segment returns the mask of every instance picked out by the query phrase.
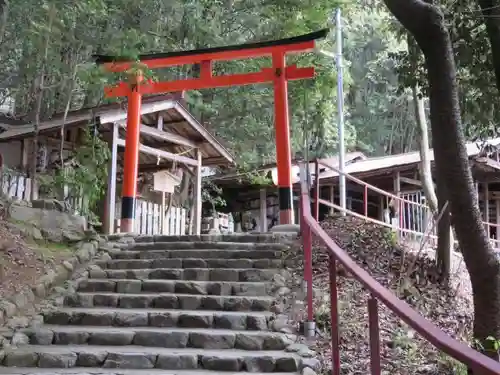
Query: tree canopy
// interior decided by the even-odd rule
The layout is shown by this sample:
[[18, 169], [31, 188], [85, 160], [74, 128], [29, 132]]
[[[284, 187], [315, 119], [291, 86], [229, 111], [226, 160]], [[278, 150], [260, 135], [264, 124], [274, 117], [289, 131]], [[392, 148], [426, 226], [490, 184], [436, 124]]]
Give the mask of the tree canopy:
[[[1, 2], [2, 24], [0, 31], [0, 94], [5, 104], [16, 103], [12, 115], [23, 120], [36, 121], [36, 114], [43, 120], [64, 111], [68, 104], [71, 110], [102, 103], [103, 85], [107, 80], [92, 63], [91, 55], [96, 53], [124, 55], [132, 58], [140, 53], [194, 49], [290, 37], [332, 25], [334, 8], [340, 6], [343, 12], [345, 73], [344, 78], [346, 121], [346, 142], [348, 150], [359, 150], [376, 155], [404, 152], [416, 149], [415, 121], [412, 110], [411, 85], [417, 79], [424, 87], [421, 58], [419, 71], [410, 71], [405, 33], [380, 2], [369, 0], [354, 2], [279, 0], [231, 0], [217, 1], [195, 0], [175, 0], [167, 2], [155, 0], [84, 0], [74, 3], [57, 0], [11, 0]], [[210, 130], [220, 137], [238, 158], [241, 165], [251, 165], [274, 161], [275, 154], [273, 122], [273, 98], [270, 84], [189, 92], [188, 99], [192, 110]], [[470, 138], [484, 133], [495, 134], [498, 115], [494, 108], [496, 89], [492, 62], [486, 31], [477, 4], [445, 1], [441, 5], [451, 28], [451, 35], [456, 55], [462, 113]], [[333, 154], [337, 146], [336, 91], [337, 80], [335, 61], [324, 56], [311, 53], [288, 59], [302, 66], [315, 65], [317, 72], [316, 79], [290, 83], [290, 114], [293, 151], [297, 152], [304, 148], [304, 137], [318, 156]], [[269, 64], [268, 59], [253, 59], [216, 64], [216, 70], [224, 73], [253, 71]], [[156, 70], [157, 78], [170, 79], [192, 75], [191, 67]], [[322, 44], [322, 48], [334, 51], [335, 41], [333, 34]]]

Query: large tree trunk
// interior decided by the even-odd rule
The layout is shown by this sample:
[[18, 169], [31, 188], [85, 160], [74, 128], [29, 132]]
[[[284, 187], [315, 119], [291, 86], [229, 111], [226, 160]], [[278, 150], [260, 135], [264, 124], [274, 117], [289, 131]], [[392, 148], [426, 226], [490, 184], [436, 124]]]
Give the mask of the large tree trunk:
[[438, 238], [436, 256], [437, 267], [440, 273], [441, 282], [446, 283], [449, 279], [451, 268], [451, 257], [454, 241], [449, 206], [445, 204], [448, 200], [446, 193], [446, 181], [441, 178], [437, 178], [438, 192], [438, 196], [436, 196], [432, 174], [427, 122], [425, 116], [425, 110], [422, 96], [416, 85], [412, 89], [418, 133], [417, 139], [419, 146], [419, 151], [421, 159], [420, 172], [420, 177], [425, 195], [427, 199], [427, 203], [435, 220], [438, 220], [437, 225], [437, 232]]
[[[448, 199], [445, 188], [446, 181], [441, 178], [438, 179], [439, 203], [436, 194], [432, 174], [428, 130], [423, 95], [416, 83], [412, 88], [413, 101], [417, 128], [417, 140], [421, 160], [420, 167], [420, 178], [427, 202], [433, 216], [434, 220], [438, 220], [437, 225], [437, 231], [438, 239], [437, 244], [436, 259], [437, 267], [440, 273], [440, 281], [444, 283], [448, 282], [451, 271], [451, 256], [453, 249], [454, 241], [450, 215], [449, 207], [446, 203]], [[420, 52], [414, 38], [409, 33], [408, 38], [408, 48], [413, 71], [418, 70], [418, 58]]]
[[384, 0], [389, 9], [408, 31], [412, 33], [424, 54], [430, 90], [430, 115], [434, 153], [437, 174], [445, 181], [446, 195], [449, 200], [452, 219], [465, 263], [469, 272], [473, 289], [475, 314], [474, 325], [474, 337], [482, 343], [488, 355], [497, 358], [498, 354], [492, 350], [488, 337], [500, 338], [500, 264], [487, 238], [482, 224], [478, 203], [475, 199], [474, 187], [467, 155], [463, 130], [461, 122], [455, 66], [450, 38], [441, 11], [437, 7], [419, 0]]
[[490, 43], [492, 52], [492, 59], [495, 75], [497, 88], [500, 94], [500, 0], [478, 0], [478, 3], [482, 11], [484, 18], [484, 22]]

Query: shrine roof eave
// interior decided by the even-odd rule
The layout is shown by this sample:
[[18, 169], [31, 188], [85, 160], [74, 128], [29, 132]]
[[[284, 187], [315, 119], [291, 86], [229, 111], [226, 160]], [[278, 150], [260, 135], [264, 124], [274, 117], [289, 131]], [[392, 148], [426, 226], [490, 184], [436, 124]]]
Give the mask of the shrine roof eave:
[[[323, 39], [328, 35], [329, 29], [326, 28], [321, 30], [298, 36], [282, 39], [269, 41], [248, 43], [226, 46], [206, 48], [193, 50], [153, 53], [139, 55], [139, 60], [142, 61], [180, 57], [184, 57], [200, 55], [249, 50], [261, 49], [265, 48], [291, 45]], [[116, 62], [125, 62], [130, 61], [130, 58], [118, 56], [96, 54], [92, 56], [97, 64], [104, 64]]]

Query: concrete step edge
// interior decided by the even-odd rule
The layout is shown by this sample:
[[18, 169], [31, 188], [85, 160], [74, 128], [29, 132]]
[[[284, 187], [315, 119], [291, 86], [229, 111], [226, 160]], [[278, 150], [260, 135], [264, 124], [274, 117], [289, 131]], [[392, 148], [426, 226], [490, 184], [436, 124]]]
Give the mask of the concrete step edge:
[[[136, 369], [122, 369], [87, 367], [74, 367], [70, 369], [40, 368], [14, 367], [0, 367], [0, 375], [31, 375], [46, 374], [50, 375], [54, 374], [63, 375], [102, 375], [106, 374], [113, 375], [217, 375], [221, 373], [219, 371], [201, 370], [173, 370], [151, 369], [146, 370]], [[249, 372], [242, 372], [225, 372], [224, 375], [265, 375], [269, 373]], [[300, 375], [300, 372], [276, 372], [272, 375]]]
[[22, 366], [52, 368], [93, 367], [143, 369], [159, 368], [164, 369], [202, 369], [216, 371], [236, 371], [246, 370], [250, 372], [295, 372], [299, 370], [301, 365], [301, 358], [295, 354], [282, 351], [247, 351], [234, 349], [222, 350], [156, 348], [133, 346], [104, 346], [82, 345], [56, 346], [28, 345], [26, 346], [6, 349], [2, 365], [10, 367], [18, 367]]
[[135, 345], [143, 347], [180, 348], [185, 348], [217, 350], [226, 350], [235, 349], [253, 351], [273, 351], [284, 350], [296, 341], [296, 337], [276, 332], [204, 328], [206, 329], [151, 327], [113, 327], [85, 326], [42, 325], [36, 328], [27, 328], [20, 331], [26, 335], [29, 344], [38, 345], [66, 345], [121, 346]]

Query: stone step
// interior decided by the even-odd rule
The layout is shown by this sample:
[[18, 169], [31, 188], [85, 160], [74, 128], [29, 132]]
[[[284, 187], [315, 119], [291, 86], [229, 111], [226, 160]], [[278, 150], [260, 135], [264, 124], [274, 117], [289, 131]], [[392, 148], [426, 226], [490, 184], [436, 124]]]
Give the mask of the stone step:
[[234, 242], [204, 242], [197, 241], [193, 242], [154, 242], [134, 243], [129, 245], [129, 250], [135, 250], [139, 251], [150, 250], [190, 250], [213, 249], [244, 250], [283, 250], [288, 248], [287, 244], [277, 243], [256, 243], [248, 242], [250, 243]]
[[149, 293], [154, 292], [205, 295], [247, 296], [266, 296], [270, 294], [272, 290], [272, 283], [252, 281], [248, 282], [232, 281], [219, 282], [207, 281], [171, 280], [150, 280], [114, 279], [85, 279], [78, 283], [77, 290], [81, 292], [113, 292], [118, 293], [135, 294], [144, 292]]
[[135, 280], [139, 279], [162, 280], [178, 280], [211, 281], [216, 282], [225, 281], [239, 282], [248, 281], [256, 281], [269, 282], [274, 280], [276, 276], [286, 271], [282, 269], [265, 269], [251, 268], [247, 269], [207, 268], [189, 268], [185, 269], [177, 268], [159, 268], [155, 269], [147, 268], [142, 269], [122, 270], [115, 269], [97, 270], [90, 271], [90, 279], [101, 279], [105, 278], [112, 279], [131, 279]]
[[35, 329], [31, 328], [22, 330], [29, 338], [29, 344], [36, 345], [104, 345], [119, 346], [132, 345], [150, 347], [180, 348], [217, 349], [266, 350], [284, 350], [295, 341], [297, 337], [288, 336], [284, 334], [264, 331], [241, 331], [218, 329], [199, 329], [147, 327], [126, 327], [114, 328], [94, 326], [71, 326], [45, 325]]
[[7, 367], [71, 368], [78, 367], [91, 367], [139, 369], [151, 369], [155, 368], [169, 370], [193, 370], [202, 369], [216, 371], [281, 372], [297, 372], [301, 365], [301, 359], [295, 354], [282, 351], [249, 351], [233, 349], [223, 350], [147, 348], [136, 346], [104, 346], [76, 345], [60, 346], [28, 345], [20, 347], [6, 349], [3, 360], [3, 365]]
[[110, 252], [110, 256], [114, 259], [165, 259], [178, 258], [182, 259], [191, 258], [196, 258], [200, 257], [204, 259], [209, 257], [219, 259], [281, 259], [282, 253], [281, 251], [271, 250], [248, 250], [210, 249], [188, 250], [158, 250], [143, 251], [132, 251], [126, 250]]
[[185, 309], [192, 310], [242, 311], [269, 311], [273, 305], [275, 298], [271, 297], [257, 296], [253, 297], [243, 296], [225, 296], [203, 295], [171, 293], [150, 293], [130, 294], [116, 293], [97, 292], [93, 293], [77, 293], [65, 297], [65, 305], [75, 307], [117, 307], [126, 309], [133, 308]]
[[44, 324], [63, 325], [79, 325], [125, 327], [168, 327], [191, 328], [207, 328], [241, 330], [268, 331], [273, 321], [271, 312], [233, 312], [201, 310], [148, 309], [96, 308], [59, 308], [61, 309], [43, 312]]
[[[62, 375], [216, 375], [220, 372], [216, 372], [208, 370], [176, 370], [173, 373], [172, 370], [150, 369], [146, 370], [134, 369], [122, 369], [87, 367], [77, 367], [69, 369], [43, 368], [11, 367], [0, 367], [0, 375], [54, 375]], [[241, 372], [224, 372], [228, 375], [263, 375], [267, 373], [259, 372]], [[273, 375], [299, 375], [299, 372], [274, 372]]]
[[[153, 259], [133, 259], [129, 260], [115, 259], [107, 261], [97, 261], [96, 264], [102, 268], [111, 269], [140, 269], [151, 268], [155, 269], [160, 268], [225, 268], [230, 269], [241, 268], [272, 269], [281, 268], [289, 263], [281, 259], [239, 259], [199, 258], [194, 257], [189, 259], [185, 258]], [[198, 257], [201, 255], [197, 253]]]
[[292, 233], [270, 233], [248, 234], [235, 234], [223, 235], [180, 235], [176, 236], [164, 235], [143, 235], [129, 236], [121, 234], [108, 236], [109, 241], [118, 241], [128, 237], [134, 239], [135, 243], [156, 242], [222, 242], [255, 243], [282, 243], [297, 238], [297, 235]]

